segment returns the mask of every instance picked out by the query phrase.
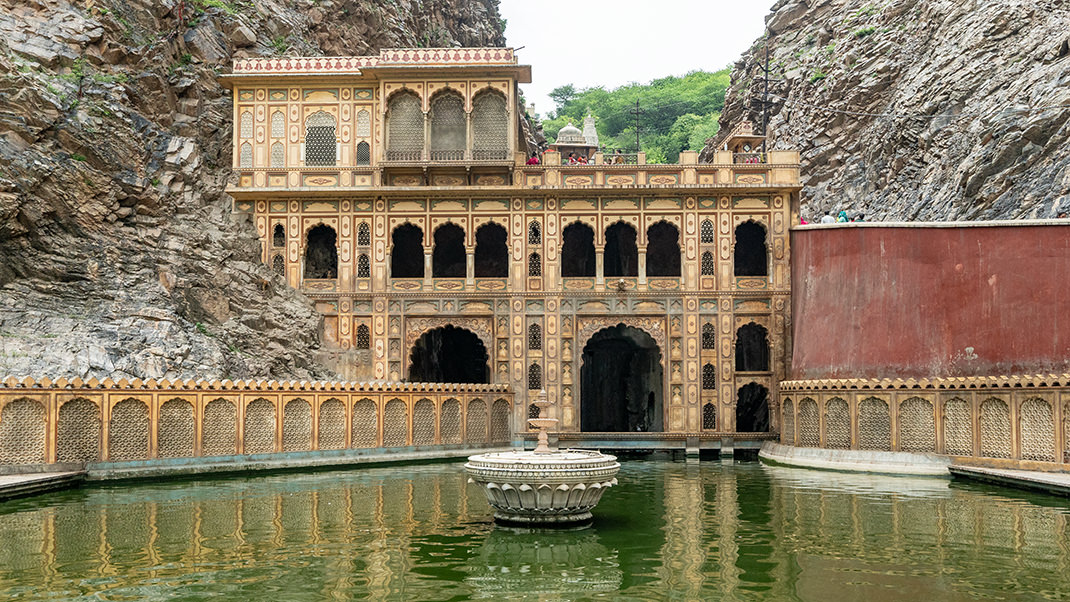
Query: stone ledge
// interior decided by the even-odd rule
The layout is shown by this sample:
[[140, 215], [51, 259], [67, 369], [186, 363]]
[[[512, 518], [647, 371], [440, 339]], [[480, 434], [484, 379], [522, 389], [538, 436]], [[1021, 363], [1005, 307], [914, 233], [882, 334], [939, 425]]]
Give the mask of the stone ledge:
[[763, 445], [759, 453], [759, 458], [766, 462], [780, 465], [847, 472], [854, 472], [927, 476], [949, 476], [950, 457], [930, 454], [899, 452], [852, 450], [833, 450], [821, 448], [807, 448], [795, 447], [767, 441]]
[[947, 377], [892, 379], [859, 378], [790, 380], [782, 381], [779, 386], [782, 394], [794, 394], [818, 391], [868, 390], [908, 390], [912, 389], [939, 390], [954, 390], [1004, 388], [1009, 389], [1029, 387], [1070, 387], [1070, 373], [1058, 374], [973, 376], [967, 377]]

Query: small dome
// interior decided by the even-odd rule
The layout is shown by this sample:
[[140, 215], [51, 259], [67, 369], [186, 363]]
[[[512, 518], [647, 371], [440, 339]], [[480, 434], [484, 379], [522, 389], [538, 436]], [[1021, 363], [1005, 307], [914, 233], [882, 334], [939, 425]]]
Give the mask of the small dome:
[[580, 129], [576, 127], [570, 122], [559, 131], [556, 141], [556, 144], [573, 144], [584, 145], [586, 141], [584, 136]]

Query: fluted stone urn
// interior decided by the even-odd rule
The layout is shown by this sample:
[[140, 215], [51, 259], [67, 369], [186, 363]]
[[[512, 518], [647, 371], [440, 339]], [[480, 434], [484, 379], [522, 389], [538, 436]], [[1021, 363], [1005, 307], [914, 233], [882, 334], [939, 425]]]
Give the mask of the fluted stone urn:
[[589, 521], [593, 517], [591, 510], [600, 500], [605, 490], [617, 484], [616, 475], [621, 467], [615, 456], [588, 450], [552, 450], [548, 447], [546, 429], [556, 424], [557, 420], [544, 417], [548, 404], [544, 390], [534, 403], [540, 410], [540, 418], [529, 419], [530, 424], [539, 429], [539, 442], [534, 451], [495, 452], [470, 456], [465, 466], [470, 481], [479, 484], [494, 512], [495, 521], [511, 524], [540, 525], [567, 525]]

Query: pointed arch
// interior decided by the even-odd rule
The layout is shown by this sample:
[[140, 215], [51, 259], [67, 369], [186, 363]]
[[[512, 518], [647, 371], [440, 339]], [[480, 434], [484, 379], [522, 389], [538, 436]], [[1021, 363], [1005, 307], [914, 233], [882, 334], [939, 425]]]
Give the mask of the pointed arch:
[[424, 144], [424, 118], [420, 98], [410, 90], [402, 90], [391, 96], [387, 104], [387, 148], [386, 155], [388, 160], [399, 160], [412, 161], [421, 159]]
[[432, 277], [437, 278], [464, 278], [466, 274], [466, 266], [465, 233], [461, 227], [451, 222], [446, 222], [433, 231], [434, 244], [432, 256]]
[[395, 228], [392, 234], [391, 265], [391, 278], [424, 278], [424, 260], [423, 233], [419, 226], [409, 223], [404, 223]]
[[702, 390], [716, 390], [716, 367], [711, 363], [707, 362], [703, 366], [702, 370], [701, 385]]
[[362, 222], [358, 225], [357, 234], [357, 246], [370, 246], [370, 225], [366, 222]]
[[701, 338], [701, 345], [703, 350], [711, 350], [716, 348], [716, 326], [712, 323], [706, 323], [702, 325]]
[[648, 277], [679, 277], [681, 273], [680, 258], [679, 231], [676, 226], [666, 221], [662, 220], [650, 226], [647, 231], [646, 273]]
[[760, 372], [769, 370], [770, 352], [767, 331], [765, 327], [754, 322], [739, 326], [736, 335], [735, 357], [736, 371], [743, 372]]
[[247, 142], [241, 143], [239, 154], [239, 167], [244, 168], [253, 168], [253, 152], [252, 145]]
[[528, 350], [542, 350], [542, 331], [541, 326], [537, 323], [533, 323], [529, 325], [528, 332]]
[[270, 166], [273, 168], [278, 168], [285, 167], [285, 150], [282, 142], [277, 141], [272, 144], [271, 149]]
[[254, 135], [254, 123], [252, 111], [243, 111], [240, 117], [239, 136], [243, 139], [251, 139]]
[[277, 110], [272, 113], [271, 120], [271, 138], [285, 138], [285, 116], [281, 110]]
[[528, 245], [541, 245], [542, 243], [541, 227], [538, 221], [532, 221], [529, 223], [528, 230]]
[[529, 390], [538, 390], [542, 389], [542, 372], [541, 367], [538, 363], [534, 362], [529, 365], [527, 379]]
[[355, 136], [362, 138], [366, 138], [371, 136], [371, 116], [369, 111], [365, 109], [361, 109], [357, 114]]
[[286, 242], [285, 227], [280, 223], [276, 223], [273, 229], [272, 240], [272, 246], [278, 248], [285, 247]]
[[763, 224], [750, 220], [738, 225], [735, 230], [734, 265], [734, 276], [768, 276], [768, 261], [766, 243], [766, 230]]
[[368, 254], [363, 253], [358, 256], [357, 274], [357, 278], [370, 278], [370, 260]]
[[460, 94], [451, 89], [446, 89], [435, 94], [431, 101], [430, 120], [430, 160], [435, 161], [458, 161], [464, 159], [467, 145], [467, 117], [464, 110], [464, 100]]
[[638, 261], [637, 232], [632, 225], [622, 221], [618, 221], [605, 230], [604, 264], [604, 277], [634, 277], [638, 275]]
[[304, 277], [311, 279], [330, 279], [337, 278], [338, 268], [337, 247], [336, 242], [337, 238], [335, 230], [326, 224], [319, 224], [308, 231], [305, 255], [305, 270]]
[[355, 339], [355, 348], [362, 350], [370, 349], [370, 328], [365, 324], [359, 324], [356, 330]]
[[594, 277], [596, 268], [596, 256], [594, 244], [594, 230], [585, 223], [576, 221], [565, 227], [562, 233], [561, 268], [563, 277]]
[[356, 153], [356, 166], [369, 166], [371, 163], [371, 154], [370, 145], [367, 141], [362, 141], [357, 144]]
[[716, 264], [713, 253], [709, 251], [704, 251], [701, 256], [700, 270], [702, 276], [716, 276]]
[[700, 239], [702, 244], [715, 244], [715, 228], [711, 219], [707, 218], [701, 222], [700, 231]]
[[503, 160], [508, 158], [508, 149], [509, 119], [506, 100], [504, 96], [497, 92], [489, 89], [477, 94], [473, 102], [472, 119], [473, 143], [473, 160]]
[[505, 228], [499, 224], [493, 222], [489, 222], [479, 227], [476, 232], [476, 244], [474, 254], [474, 275], [478, 278], [507, 278], [509, 270], [508, 234]]
[[528, 273], [529, 277], [541, 277], [542, 273], [542, 266], [541, 257], [538, 252], [533, 252], [529, 255], [528, 262]]

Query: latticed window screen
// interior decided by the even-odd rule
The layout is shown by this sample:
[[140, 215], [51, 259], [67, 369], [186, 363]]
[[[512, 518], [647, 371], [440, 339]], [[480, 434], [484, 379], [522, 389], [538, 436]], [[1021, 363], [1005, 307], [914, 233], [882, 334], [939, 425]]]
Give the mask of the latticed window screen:
[[250, 111], [246, 111], [241, 114], [240, 121], [240, 137], [244, 139], [252, 139], [254, 134], [253, 115]]
[[318, 449], [341, 449], [345, 447], [345, 417], [346, 411], [345, 404], [339, 399], [329, 399], [320, 406], [318, 426]]
[[504, 443], [508, 441], [509, 437], [509, 421], [510, 411], [508, 402], [504, 400], [499, 399], [492, 404], [490, 423], [490, 441], [494, 443]]
[[100, 412], [96, 404], [84, 398], [80, 398], [65, 402], [59, 410], [57, 441], [57, 462], [78, 462], [95, 461], [100, 458], [100, 441], [101, 425]]
[[472, 119], [473, 141], [473, 160], [501, 160], [507, 158], [508, 150], [508, 115], [505, 98], [493, 92], [485, 92], [476, 97], [473, 103]]
[[272, 247], [285, 247], [285, 227], [281, 224], [276, 224], [274, 227], [272, 237]]
[[147, 458], [149, 438], [149, 411], [147, 406], [144, 402], [134, 399], [126, 399], [118, 403], [112, 408], [108, 442], [109, 454], [109, 459], [115, 461], [143, 460]]
[[847, 402], [840, 398], [832, 398], [826, 404], [826, 447], [834, 449], [849, 449], [851, 441], [849, 408]]
[[541, 230], [540, 225], [536, 220], [529, 223], [528, 238], [528, 243], [531, 245], [541, 245]]
[[951, 455], [957, 455], [968, 456], [973, 455], [973, 436], [971, 408], [968, 402], [960, 398], [952, 398], [944, 404], [944, 453]]
[[528, 261], [528, 271], [530, 277], [540, 277], [542, 274], [542, 267], [541, 258], [538, 253], [534, 252], [530, 254]]
[[424, 118], [418, 97], [411, 93], [402, 92], [391, 97], [388, 106], [387, 148], [387, 160], [420, 160], [424, 144]]
[[529, 327], [528, 334], [528, 348], [531, 350], [542, 350], [542, 338], [541, 327], [537, 324], [532, 323]]
[[528, 406], [527, 416], [529, 419], [536, 418], [540, 418], [541, 411], [539, 407], [533, 403]]
[[399, 399], [393, 399], [387, 402], [384, 411], [384, 431], [383, 446], [388, 447], [393, 447], [408, 445], [408, 411], [404, 402]]
[[702, 252], [701, 261], [701, 276], [715, 276], [716, 265], [713, 253], [708, 251]]
[[816, 402], [810, 398], [806, 398], [800, 401], [799, 405], [797, 427], [798, 431], [799, 445], [806, 447], [818, 447], [820, 439], [818, 407]]
[[210, 402], [205, 406], [202, 427], [202, 455], [211, 456], [230, 455], [236, 453], [237, 413], [234, 403], [228, 400], [217, 399]]
[[280, 142], [274, 142], [271, 148], [271, 153], [270, 166], [274, 168], [285, 167], [285, 152], [284, 145]]
[[281, 276], [285, 276], [285, 261], [282, 254], [276, 254], [272, 260], [272, 268], [274, 272]]
[[356, 349], [370, 349], [370, 332], [368, 326], [364, 324], [362, 324], [357, 327], [355, 340], [356, 340]]
[[705, 430], [717, 430], [717, 413], [715, 404], [711, 402], [708, 402], [703, 405], [702, 416], [702, 428]]
[[413, 417], [413, 445], [427, 445], [434, 444], [436, 416], [433, 402], [427, 399], [421, 399], [414, 404]]
[[431, 160], [440, 161], [463, 160], [466, 146], [466, 133], [467, 125], [462, 98], [458, 95], [453, 93], [444, 93], [435, 97], [431, 106]]
[[529, 366], [528, 373], [528, 390], [538, 390], [542, 388], [542, 373], [541, 368], [537, 363], [533, 363]]
[[707, 323], [702, 326], [702, 332], [701, 339], [702, 349], [716, 349], [716, 328], [714, 324], [710, 323]]
[[701, 224], [701, 228], [700, 232], [701, 236], [701, 243], [706, 244], [713, 244], [715, 241], [715, 231], [713, 222], [706, 218]]
[[1055, 430], [1051, 405], [1045, 400], [1038, 398], [1032, 398], [1025, 401], [1021, 406], [1020, 437], [1022, 459], [1026, 460], [1055, 462], [1055, 445], [1054, 436]]
[[239, 163], [239, 167], [244, 168], [253, 168], [253, 152], [252, 145], [247, 142], [240, 145]]
[[46, 460], [46, 412], [44, 407], [39, 401], [23, 398], [8, 403], [0, 414], [0, 464], [12, 465], [25, 464], [43, 464]]
[[371, 118], [369, 110], [362, 109], [357, 113], [356, 126], [356, 137], [371, 137]]
[[370, 225], [366, 222], [361, 222], [358, 226], [357, 242], [358, 246], [366, 246], [370, 245]]
[[370, 261], [367, 254], [362, 254], [358, 257], [357, 276], [359, 278], [370, 278]]
[[703, 364], [701, 384], [703, 390], [716, 390], [716, 371], [715, 366], [709, 363]]
[[980, 451], [982, 457], [1003, 458], [1010, 458], [1011, 452], [1011, 436], [1009, 412], [1006, 401], [995, 398], [989, 398], [982, 402], [980, 408]]
[[289, 452], [296, 451], [306, 451], [311, 449], [312, 427], [311, 405], [303, 399], [294, 399], [285, 404], [283, 416], [283, 451]]
[[367, 142], [363, 141], [357, 144], [356, 159], [356, 164], [359, 166], [366, 166], [370, 165], [370, 146]]
[[454, 444], [462, 442], [461, 429], [461, 409], [460, 402], [455, 399], [449, 399], [442, 403], [440, 414], [440, 423], [439, 427], [440, 433], [440, 441], [445, 444]]
[[469, 401], [467, 408], [465, 438], [468, 443], [485, 443], [487, 439], [487, 410], [485, 402], [478, 399]]
[[157, 451], [158, 457], [165, 458], [175, 458], [190, 457], [194, 456], [195, 434], [195, 423], [193, 406], [187, 400], [173, 399], [166, 402], [160, 407], [158, 424]]
[[783, 403], [782, 422], [782, 429], [781, 442], [788, 445], [794, 445], [795, 441], [795, 421], [793, 401], [789, 398], [786, 398]]
[[890, 450], [891, 437], [890, 428], [890, 416], [887, 402], [880, 399], [871, 397], [860, 402], [858, 413], [859, 449], [885, 451]]
[[935, 452], [936, 444], [935, 421], [932, 403], [922, 398], [913, 397], [902, 402], [899, 409], [899, 450], [913, 452]]
[[271, 120], [271, 138], [285, 138], [285, 118], [283, 112], [279, 111], [275, 111], [272, 115]]
[[352, 432], [352, 447], [357, 448], [376, 447], [378, 440], [378, 413], [374, 402], [369, 399], [362, 399], [354, 404], [353, 409]]
[[306, 122], [305, 149], [305, 164], [309, 166], [336, 166], [336, 159], [337, 143], [335, 131], [335, 118], [322, 110], [310, 115]]

